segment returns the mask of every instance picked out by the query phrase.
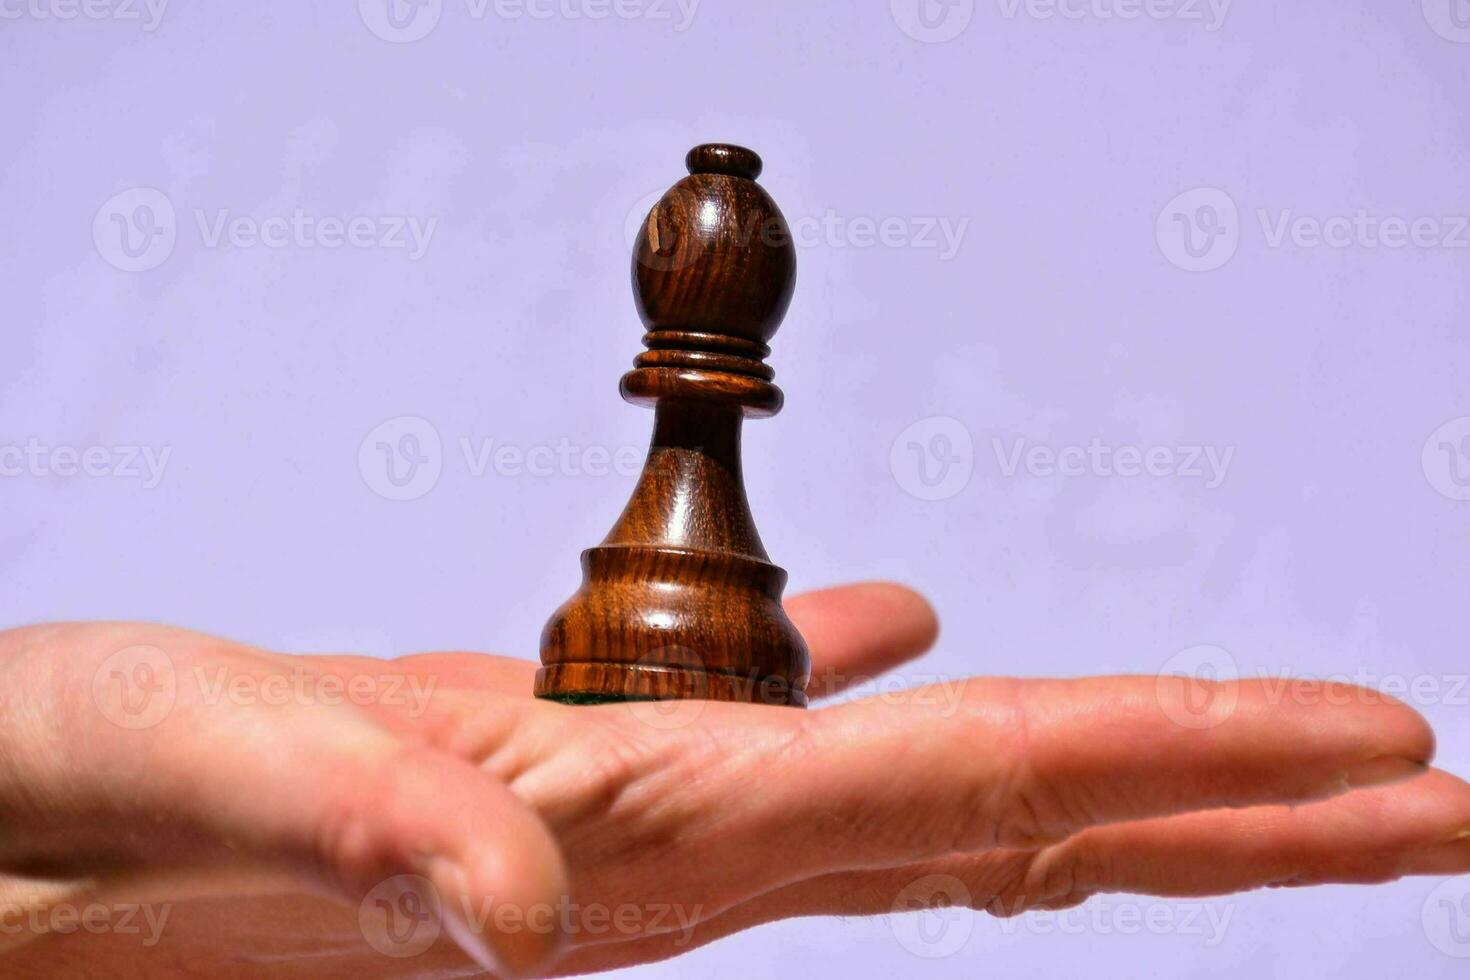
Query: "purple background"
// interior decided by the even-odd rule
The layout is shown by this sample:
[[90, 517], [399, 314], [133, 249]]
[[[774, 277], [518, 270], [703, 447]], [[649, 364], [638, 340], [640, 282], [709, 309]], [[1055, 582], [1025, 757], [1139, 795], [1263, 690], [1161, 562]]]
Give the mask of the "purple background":
[[[617, 400], [616, 379], [639, 349], [628, 281], [628, 223], [682, 172], [682, 153], [701, 140], [741, 141], [765, 156], [764, 182], [793, 223], [832, 220], [800, 253], [797, 294], [772, 358], [789, 403], [778, 418], [747, 427], [748, 489], [767, 546], [798, 588], [892, 576], [926, 590], [946, 624], [939, 650], [909, 673], [1065, 675], [1188, 667], [1199, 644], [1220, 646], [1240, 672], [1419, 680], [1446, 767], [1470, 774], [1466, 639], [1470, 505], [1455, 478], [1470, 470], [1466, 247], [1453, 219], [1470, 213], [1470, 28], [1466, 0], [1239, 2], [1217, 23], [1206, 5], [1125, 20], [1109, 2], [1074, 3], [1075, 18], [996, 0], [945, 8], [933, 33], [915, 26], [912, 4], [701, 0], [687, 24], [672, 2], [624, 0], [637, 18], [474, 16], [469, 0], [444, 0], [437, 24], [419, 41], [384, 40], [381, 2], [169, 3], [160, 21], [53, 17], [65, 0], [7, 0], [1, 26], [0, 445], [169, 451], [162, 478], [68, 476], [30, 463], [0, 479], [0, 623], [110, 617], [166, 620], [271, 646], [390, 653], [459, 646], [532, 656], [543, 619], [576, 585], [576, 553], [604, 534], [633, 484], [625, 475], [473, 473], [460, 445], [644, 447], [651, 415]], [[1460, 976], [1465, 968], [1424, 927], [1433, 880], [1376, 888], [1270, 892], [1210, 904], [1232, 915], [1222, 942], [1180, 928], [1159, 936], [1040, 916], [1007, 925], [982, 917], [956, 954], [925, 963], [903, 948], [884, 919], [789, 922], [729, 940], [642, 975], [890, 977], [1232, 975]], [[261, 220], [299, 210], [314, 217], [437, 220], [427, 249], [209, 244], [195, 214]], [[1233, 449], [1223, 483], [1185, 475], [1007, 475], [994, 445], [1082, 446]], [[402, 415], [426, 419], [441, 439], [439, 480], [416, 500], [384, 500], [368, 433]], [[1270, 239], [1285, 210], [1293, 215], [1432, 218], [1436, 244], [1375, 248], [1360, 231], [1343, 247]], [[127, 272], [111, 215], [143, 223], [134, 187], [156, 188], [174, 212], [175, 245]], [[1217, 215], [1235, 252], [1216, 270], [1188, 272], [1173, 213], [1202, 223]], [[923, 245], [929, 218], [966, 229], [955, 253]], [[946, 483], [925, 496], [911, 442]], [[861, 226], [888, 220], [895, 232], [874, 245]]]

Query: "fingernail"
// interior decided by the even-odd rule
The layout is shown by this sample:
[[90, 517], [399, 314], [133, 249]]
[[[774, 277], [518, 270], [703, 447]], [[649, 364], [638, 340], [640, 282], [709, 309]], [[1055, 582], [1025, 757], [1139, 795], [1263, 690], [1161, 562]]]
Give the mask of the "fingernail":
[[498, 976], [508, 976], [501, 961], [487, 941], [483, 932], [472, 924], [466, 913], [471, 901], [468, 885], [468, 876], [458, 864], [446, 858], [436, 858], [429, 861], [428, 874], [440, 894], [440, 918], [444, 930], [454, 942], [482, 968]]
[[1400, 757], [1386, 757], [1363, 762], [1349, 768], [1345, 775], [1346, 783], [1353, 788], [1364, 788], [1380, 786], [1403, 781], [1425, 773], [1428, 767], [1424, 763]]

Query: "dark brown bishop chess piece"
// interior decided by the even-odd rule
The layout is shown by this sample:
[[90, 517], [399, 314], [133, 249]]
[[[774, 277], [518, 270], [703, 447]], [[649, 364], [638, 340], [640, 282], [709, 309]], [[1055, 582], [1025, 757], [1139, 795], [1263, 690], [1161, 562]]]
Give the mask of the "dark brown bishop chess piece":
[[646, 348], [620, 383], [624, 399], [654, 408], [654, 432], [644, 469], [626, 509], [601, 545], [582, 552], [583, 585], [552, 617], [543, 631], [535, 694], [569, 703], [688, 698], [804, 706], [809, 663], [805, 643], [780, 606], [787, 573], [769, 561], [750, 513], [742, 478], [740, 442], [742, 419], [773, 416], [784, 401], [763, 358], [790, 302], [795, 280], [795, 252], [785, 218], [757, 181], [763, 165], [755, 152], [734, 145], [708, 144], [692, 149], [685, 160], [690, 175], [672, 186], [647, 215], [634, 245], [633, 282]]

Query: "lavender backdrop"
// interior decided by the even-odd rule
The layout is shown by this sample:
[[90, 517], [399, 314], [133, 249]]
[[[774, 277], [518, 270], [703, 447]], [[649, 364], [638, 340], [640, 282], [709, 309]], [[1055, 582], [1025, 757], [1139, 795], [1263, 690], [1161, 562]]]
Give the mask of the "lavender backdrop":
[[[0, 379], [0, 622], [112, 617], [161, 619], [294, 650], [473, 647], [532, 655], [543, 618], [576, 585], [576, 552], [603, 535], [629, 491], [651, 418], [615, 396], [640, 337], [628, 286], [628, 227], [674, 178], [688, 146], [714, 138], [753, 145], [801, 243], [798, 293], [772, 358], [789, 405], [779, 418], [748, 427], [749, 492], [768, 546], [799, 588], [879, 575], [910, 581], [931, 594], [946, 623], [941, 648], [912, 674], [1204, 671], [1352, 677], [1412, 699], [1439, 728], [1444, 766], [1470, 774], [1465, 602], [1470, 592], [1470, 349], [1468, 341], [1470, 1], [904, 0], [859, 4], [724, 0], [279, 0], [239, 5], [169, 0], [0, 0], [0, 205]], [[1461, 976], [1470, 953], [1470, 879], [1266, 894], [1203, 904], [1107, 898], [1079, 911], [1000, 922], [969, 916], [785, 923], [641, 972], [646, 976], [1242, 975]]]

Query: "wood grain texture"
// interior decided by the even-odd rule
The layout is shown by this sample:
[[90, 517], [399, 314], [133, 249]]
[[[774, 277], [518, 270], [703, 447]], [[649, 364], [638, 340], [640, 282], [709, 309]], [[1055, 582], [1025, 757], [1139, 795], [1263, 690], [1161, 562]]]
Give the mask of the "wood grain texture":
[[634, 246], [633, 283], [646, 349], [619, 385], [624, 398], [655, 409], [654, 434], [643, 472], [624, 512], [601, 545], [582, 553], [583, 586], [554, 614], [543, 632], [536, 695], [575, 703], [643, 699], [700, 698], [804, 706], [809, 662], [805, 643], [780, 606], [787, 573], [769, 561], [750, 512], [742, 478], [740, 438], [743, 419], [774, 415], [784, 400], [764, 357], [790, 301], [795, 282], [795, 254], [784, 216], [756, 181], [762, 162], [752, 151], [722, 143], [692, 149], [686, 160], [690, 173], [656, 203]]

